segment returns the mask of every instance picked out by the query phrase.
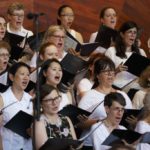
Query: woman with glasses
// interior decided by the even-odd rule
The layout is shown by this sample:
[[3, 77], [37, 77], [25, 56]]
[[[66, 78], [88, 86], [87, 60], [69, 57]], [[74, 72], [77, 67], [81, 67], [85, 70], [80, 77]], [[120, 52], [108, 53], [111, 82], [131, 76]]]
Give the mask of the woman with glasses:
[[[112, 86], [113, 83], [115, 78], [115, 66], [113, 62], [107, 57], [104, 57], [97, 59], [94, 64], [94, 71], [93, 76], [94, 80], [94, 84], [91, 90], [86, 93], [81, 99], [79, 103], [79, 107], [83, 109], [87, 110], [91, 112], [95, 109], [96, 110], [92, 113], [92, 117], [99, 119], [102, 119], [106, 117], [106, 114], [104, 110], [103, 100], [105, 95], [111, 92], [118, 92], [122, 94], [125, 97], [126, 101], [126, 108], [132, 108], [132, 104], [128, 96], [123, 92], [119, 90], [114, 89]], [[98, 107], [97, 108], [97, 109], [94, 108]]]
[[[79, 107], [92, 113], [87, 120], [80, 125], [81, 128], [84, 129], [88, 129], [83, 132], [83, 135], [87, 134], [89, 131], [89, 127], [94, 124], [98, 121], [103, 119], [107, 117], [107, 115], [104, 106], [104, 97], [108, 94], [112, 92], [116, 92], [121, 94], [124, 98], [126, 102], [125, 108], [127, 108], [132, 109], [132, 105], [131, 101], [125, 92], [118, 90], [114, 89], [112, 86], [113, 83], [115, 78], [115, 66], [113, 62], [108, 57], [104, 56], [96, 60], [94, 64], [94, 74], [93, 72], [94, 83], [93, 88], [87, 92], [86, 93], [81, 99], [78, 106]], [[86, 146], [92, 146], [92, 141], [87, 139], [85, 143], [83, 144]]]
[[9, 55], [10, 50], [10, 46], [7, 42], [3, 41], [0, 41], [0, 83], [4, 85], [7, 85], [8, 68], [9, 68], [8, 64], [10, 53]]
[[122, 64], [132, 55], [133, 51], [134, 52], [141, 55], [146, 57], [146, 52], [145, 54], [144, 50], [138, 48], [135, 41], [137, 36], [138, 28], [137, 24], [135, 22], [131, 21], [127, 21], [122, 24], [119, 30], [119, 34], [116, 39], [115, 44], [115, 46], [111, 47], [106, 51], [105, 55], [109, 57], [115, 64], [115, 66], [118, 70], [119, 71], [123, 71], [127, 70], [127, 67]]
[[68, 117], [64, 116], [58, 114], [60, 102], [61, 102], [61, 97], [59, 93], [58, 89], [50, 85], [46, 84], [44, 84], [41, 88], [41, 93], [40, 97], [42, 112], [40, 118], [40, 120], [35, 122], [35, 130], [36, 144], [36, 148], [38, 149], [49, 139], [54, 138], [58, 138], [62, 139], [63, 138], [72, 139], [76, 139], [76, 137], [72, 123]]
[[71, 29], [71, 27], [74, 21], [75, 16], [74, 11], [72, 7], [68, 5], [63, 5], [59, 7], [57, 14], [57, 23], [58, 25], [62, 25], [65, 29], [67, 31], [75, 38], [81, 43], [83, 43], [83, 38], [81, 34], [81, 33], [78, 32], [73, 29]]

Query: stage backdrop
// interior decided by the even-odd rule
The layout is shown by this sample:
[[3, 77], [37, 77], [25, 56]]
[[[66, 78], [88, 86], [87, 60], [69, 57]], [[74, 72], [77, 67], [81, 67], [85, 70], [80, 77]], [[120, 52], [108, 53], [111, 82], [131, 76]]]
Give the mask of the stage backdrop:
[[[141, 48], [142, 47], [147, 53], [149, 56], [147, 45], [147, 40], [149, 36], [150, 38], [150, 21], [149, 17], [150, 11], [149, 7], [150, 5], [150, 1], [148, 0], [19, 0], [18, 1], [19, 2], [23, 2], [26, 8], [26, 14], [30, 12], [42, 12], [46, 14], [46, 15], [40, 17], [39, 31], [43, 31], [47, 29], [49, 25], [54, 24], [56, 24], [57, 14], [57, 9], [63, 4], [68, 4], [72, 6], [74, 10], [75, 14], [75, 21], [73, 25], [73, 28], [82, 33], [85, 42], [88, 42], [91, 33], [96, 31], [98, 29], [99, 25], [99, 13], [102, 8], [106, 6], [111, 6], [115, 8], [117, 10], [118, 14], [118, 20], [117, 29], [120, 25], [120, 24], [127, 20], [132, 20], [136, 22], [143, 30], [141, 38], [142, 44]], [[6, 15], [6, 11], [9, 4], [18, 0], [15, 0], [0, 0], [0, 14]], [[27, 20], [29, 19], [25, 18], [25, 27], [35, 31], [35, 27], [32, 20]]]

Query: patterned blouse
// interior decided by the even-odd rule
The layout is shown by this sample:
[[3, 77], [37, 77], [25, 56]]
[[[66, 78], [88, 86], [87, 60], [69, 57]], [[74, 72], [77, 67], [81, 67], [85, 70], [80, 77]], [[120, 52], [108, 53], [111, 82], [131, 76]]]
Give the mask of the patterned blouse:
[[66, 117], [59, 115], [60, 119], [60, 121], [56, 124], [52, 124], [48, 122], [47, 118], [43, 115], [42, 116], [42, 120], [43, 118], [45, 122], [45, 126], [48, 138], [63, 138], [72, 139], [72, 137], [69, 123]]

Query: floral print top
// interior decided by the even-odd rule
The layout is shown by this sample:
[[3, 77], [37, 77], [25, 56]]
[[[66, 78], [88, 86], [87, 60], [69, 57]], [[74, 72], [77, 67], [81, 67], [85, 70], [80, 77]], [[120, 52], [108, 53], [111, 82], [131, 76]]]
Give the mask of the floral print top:
[[42, 116], [42, 120], [43, 118], [45, 122], [45, 126], [48, 138], [67, 138], [72, 139], [72, 137], [69, 123], [66, 117], [59, 115], [60, 118], [58, 123], [56, 124], [52, 124], [48, 122], [47, 118], [43, 115]]

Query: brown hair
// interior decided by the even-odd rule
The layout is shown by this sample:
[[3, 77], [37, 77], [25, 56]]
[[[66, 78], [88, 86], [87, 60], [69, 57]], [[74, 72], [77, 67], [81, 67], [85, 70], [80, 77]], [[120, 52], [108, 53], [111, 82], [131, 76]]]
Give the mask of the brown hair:
[[141, 74], [139, 80], [140, 87], [141, 85], [143, 88], [147, 88], [150, 87], [150, 80], [149, 82], [150, 74], [150, 66], [148, 66]]
[[8, 14], [12, 15], [15, 10], [24, 10], [24, 5], [23, 4], [18, 2], [13, 2], [15, 3], [10, 4], [7, 11]]
[[0, 41], [0, 48], [5, 48], [9, 51], [7, 52], [10, 52], [11, 48], [8, 42], [2, 41]]

